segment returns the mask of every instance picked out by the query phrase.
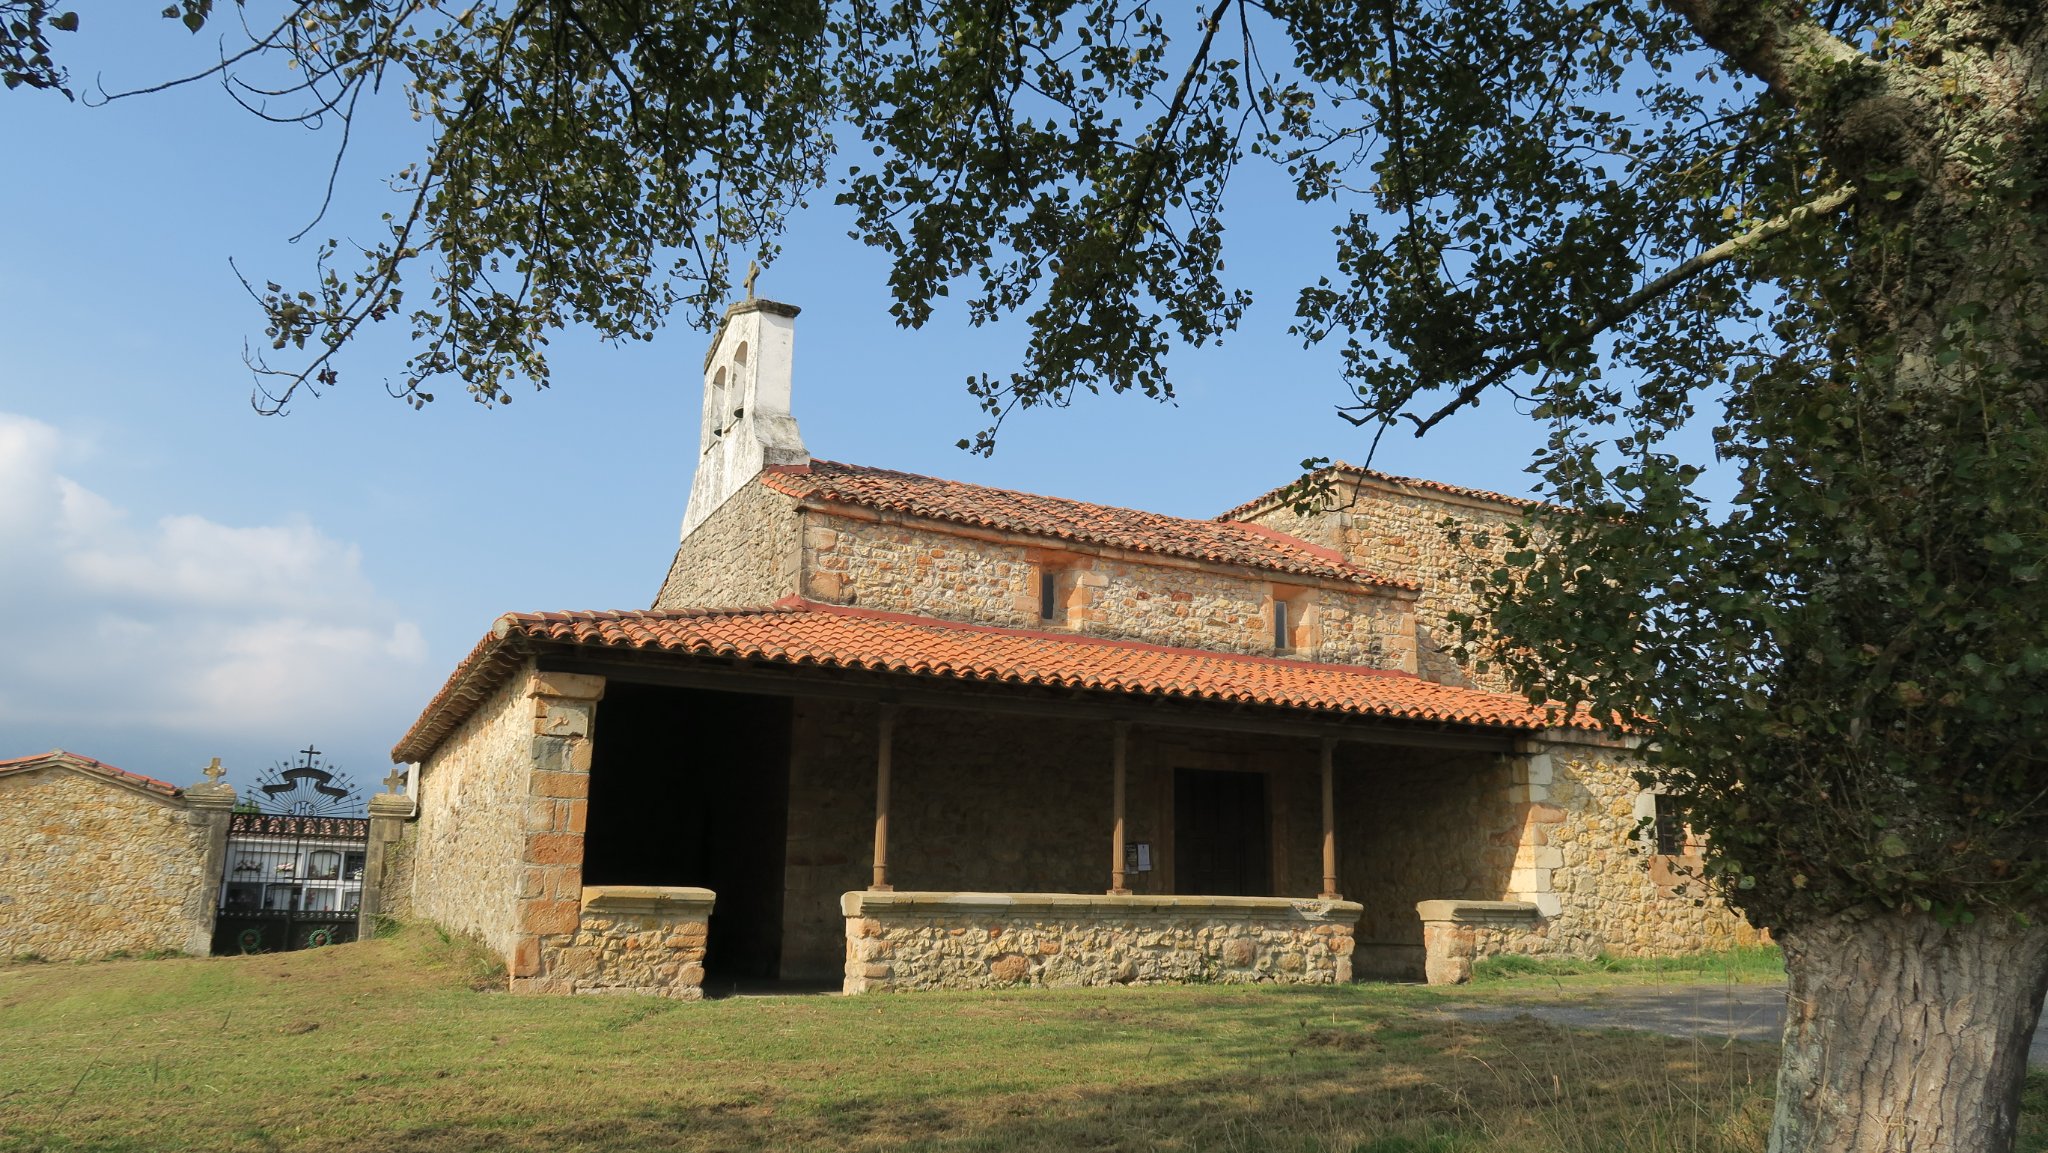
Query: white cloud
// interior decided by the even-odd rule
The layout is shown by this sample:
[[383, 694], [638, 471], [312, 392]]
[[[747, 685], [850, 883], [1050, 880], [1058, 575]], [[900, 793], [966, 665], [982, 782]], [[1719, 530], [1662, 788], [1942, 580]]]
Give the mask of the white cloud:
[[[371, 587], [356, 547], [330, 538], [301, 517], [270, 526], [234, 527], [188, 513], [138, 525], [116, 505], [60, 472], [73, 444], [48, 424], [0, 411], [0, 599], [10, 623], [0, 638], [0, 731], [62, 732], [65, 745], [91, 756], [95, 732], [140, 730], [290, 747], [310, 734], [371, 731], [388, 743], [419, 704], [427, 648], [419, 629]], [[0, 746], [0, 757], [36, 750]]]

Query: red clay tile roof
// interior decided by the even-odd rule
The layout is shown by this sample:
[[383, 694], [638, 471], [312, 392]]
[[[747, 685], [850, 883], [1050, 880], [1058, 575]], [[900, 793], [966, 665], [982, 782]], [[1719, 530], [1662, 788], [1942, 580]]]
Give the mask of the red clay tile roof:
[[174, 797], [182, 794], [182, 789], [168, 782], [122, 769], [60, 749], [46, 753], [0, 760], [0, 775], [31, 771], [46, 767], [61, 766], [162, 795]]
[[1542, 729], [1552, 722], [1519, 697], [1437, 684], [1409, 674], [1368, 668], [980, 625], [789, 599], [770, 607], [748, 609], [507, 614], [499, 619], [392, 752], [394, 761], [420, 761], [514, 670], [535, 641], [739, 659], [760, 664], [865, 670], [955, 680], [1080, 689], [1154, 697], [1269, 706], [1327, 715], [1372, 717], [1526, 731]]
[[[1539, 501], [1431, 480], [1384, 473], [1338, 461], [1319, 469], [1316, 473], [1340, 473], [1402, 487], [1421, 489], [1431, 492], [1502, 504], [1521, 509], [1538, 505]], [[1275, 502], [1291, 487], [1292, 483], [1280, 486], [1223, 513], [1214, 519], [1219, 523], [1232, 523], [1253, 512]]]
[[761, 474], [761, 482], [797, 498], [899, 513], [924, 518], [1129, 550], [1391, 588], [1416, 589], [1415, 583], [1377, 575], [1346, 561], [1337, 550], [1320, 547], [1270, 528], [1215, 520], [1198, 520], [1020, 492], [881, 469], [817, 460], [806, 466], [770, 467]]

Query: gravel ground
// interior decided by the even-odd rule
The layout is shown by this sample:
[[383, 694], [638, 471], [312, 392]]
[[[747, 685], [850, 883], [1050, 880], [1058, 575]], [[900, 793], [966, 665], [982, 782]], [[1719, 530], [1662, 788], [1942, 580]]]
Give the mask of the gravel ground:
[[[1567, 1004], [1535, 1002], [1519, 1005], [1465, 1006], [1446, 1011], [1473, 1021], [1511, 1019], [1525, 1014], [1541, 1020], [1576, 1028], [1630, 1028], [1678, 1036], [1731, 1037], [1744, 1040], [1775, 1041], [1782, 1034], [1784, 988], [1770, 985], [1705, 984], [1619, 988], [1600, 991], [1597, 1003]], [[2048, 1013], [2044, 1013], [2031, 1044], [2029, 1064], [2048, 1067]]]

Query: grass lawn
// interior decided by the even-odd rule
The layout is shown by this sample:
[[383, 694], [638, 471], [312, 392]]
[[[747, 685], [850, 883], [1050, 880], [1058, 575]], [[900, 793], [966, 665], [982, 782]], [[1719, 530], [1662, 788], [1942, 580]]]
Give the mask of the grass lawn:
[[[466, 947], [417, 930], [388, 939], [303, 953], [246, 958], [0, 966], [0, 1150], [863, 1150], [1334, 1150], [1396, 1153], [1477, 1150], [1761, 1150], [1775, 1060], [1769, 1047], [1563, 1030], [1533, 1021], [1459, 1022], [1436, 1011], [1452, 999], [1429, 989], [1387, 986], [1287, 990], [1219, 987], [880, 996], [745, 998], [690, 1004], [638, 998], [526, 998], [475, 989], [490, 977]], [[1626, 979], [1628, 974], [1484, 981], [1454, 995], [1459, 1002], [1511, 999], [1544, 987]]]

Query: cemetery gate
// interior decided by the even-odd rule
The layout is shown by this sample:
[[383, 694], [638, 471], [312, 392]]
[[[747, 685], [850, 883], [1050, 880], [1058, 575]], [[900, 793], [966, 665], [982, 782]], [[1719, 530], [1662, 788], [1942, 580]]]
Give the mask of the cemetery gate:
[[227, 839], [212, 951], [217, 955], [300, 949], [356, 940], [363, 886], [369, 824], [366, 818], [276, 815], [241, 812], [233, 813]]

